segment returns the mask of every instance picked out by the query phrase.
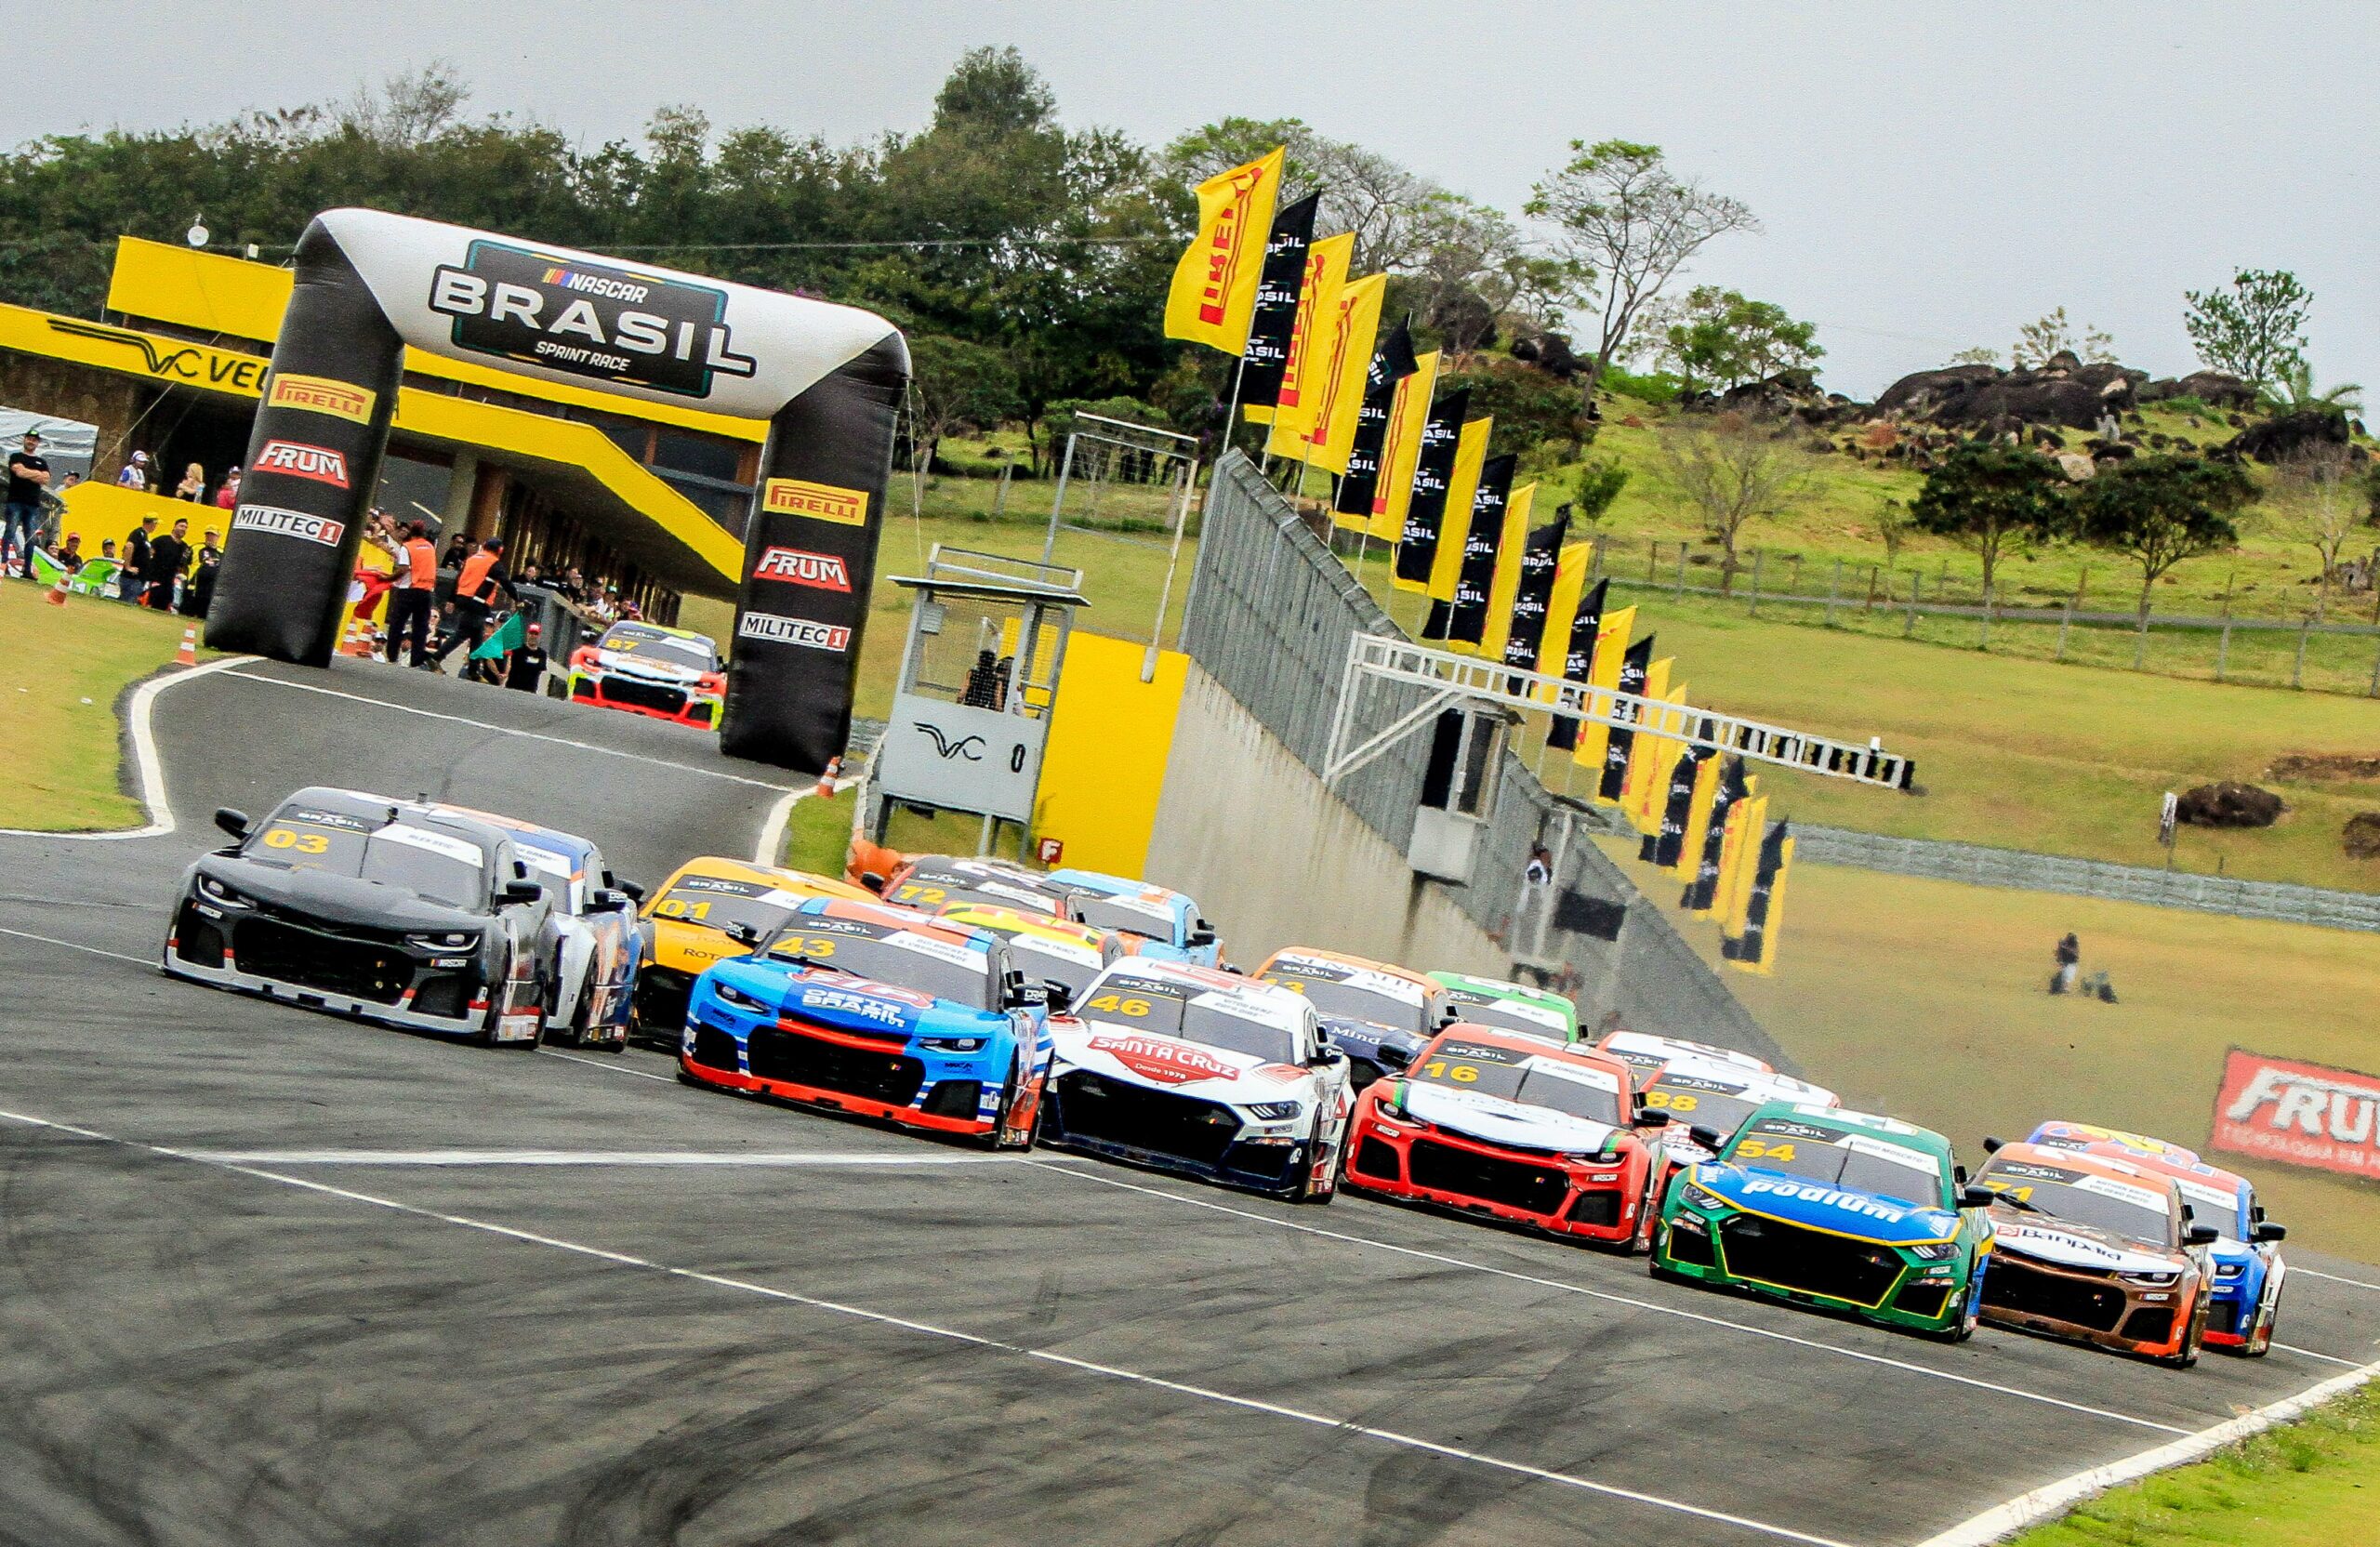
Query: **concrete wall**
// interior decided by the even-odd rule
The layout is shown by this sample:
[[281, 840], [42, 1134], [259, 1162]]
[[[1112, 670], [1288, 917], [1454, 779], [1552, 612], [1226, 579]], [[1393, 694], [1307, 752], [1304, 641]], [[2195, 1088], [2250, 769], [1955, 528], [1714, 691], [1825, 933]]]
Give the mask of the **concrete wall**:
[[[112, 481], [121, 468], [128, 436], [140, 415], [143, 389], [130, 377], [99, 368], [0, 349], [0, 403], [28, 411], [91, 424], [98, 430], [97, 455], [87, 477], [101, 482]], [[87, 550], [97, 553], [96, 538], [86, 540]]]
[[1272, 950], [1293, 944], [1340, 949], [1422, 970], [1447, 969], [1499, 977], [1510, 975], [1510, 956], [1460, 909], [1448, 890], [1414, 876], [1402, 853], [1326, 789], [1317, 776], [1201, 668], [1189, 666], [1144, 870], [1148, 879], [1190, 892], [1219, 930], [1229, 960], [1250, 969]]

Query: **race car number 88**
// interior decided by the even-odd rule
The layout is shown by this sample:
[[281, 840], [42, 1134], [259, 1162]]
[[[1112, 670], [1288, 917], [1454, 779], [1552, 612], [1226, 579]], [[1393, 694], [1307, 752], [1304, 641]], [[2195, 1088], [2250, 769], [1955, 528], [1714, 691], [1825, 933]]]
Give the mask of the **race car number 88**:
[[1690, 1112], [1699, 1108], [1699, 1096], [1689, 1093], [1678, 1093], [1654, 1090], [1646, 1091], [1644, 1097], [1644, 1105], [1649, 1109]]
[[329, 841], [327, 836], [317, 833], [300, 833], [287, 827], [277, 826], [268, 829], [262, 836], [261, 841], [267, 848], [291, 850], [303, 854], [319, 855], [327, 852]]

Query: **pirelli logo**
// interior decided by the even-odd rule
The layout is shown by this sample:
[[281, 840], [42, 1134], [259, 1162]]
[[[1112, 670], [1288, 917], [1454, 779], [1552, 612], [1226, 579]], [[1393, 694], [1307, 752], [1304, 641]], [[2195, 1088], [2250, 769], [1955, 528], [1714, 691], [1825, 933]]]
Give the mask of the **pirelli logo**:
[[291, 536], [333, 548], [339, 546], [345, 523], [335, 520], [278, 507], [257, 505], [241, 505], [236, 510], [231, 524], [233, 532], [253, 531]]
[[857, 526], [866, 524], [868, 495], [863, 491], [799, 480], [773, 478], [763, 482], [762, 509], [764, 512], [795, 514], [840, 524]]
[[847, 652], [852, 633], [849, 628], [811, 620], [749, 612], [743, 618], [738, 630], [739, 637], [840, 654]]
[[324, 414], [360, 424], [369, 424], [377, 398], [375, 391], [333, 379], [293, 374], [277, 374], [271, 378], [264, 399], [268, 407], [289, 407]]

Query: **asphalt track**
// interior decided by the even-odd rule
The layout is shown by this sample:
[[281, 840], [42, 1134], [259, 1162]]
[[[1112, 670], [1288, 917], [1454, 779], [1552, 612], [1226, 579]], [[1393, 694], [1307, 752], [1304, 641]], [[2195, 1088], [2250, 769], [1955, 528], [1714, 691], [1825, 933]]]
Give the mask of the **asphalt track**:
[[2176, 1372], [1990, 1329], [1958, 1348], [1648, 1279], [1641, 1263], [1355, 1197], [1302, 1210], [1046, 1151], [1020, 1159], [681, 1088], [661, 1056], [483, 1051], [366, 1027], [165, 980], [152, 968], [168, 898], [218, 804], [259, 811], [309, 781], [433, 794], [577, 826], [646, 883], [694, 851], [744, 853], [791, 783], [668, 726], [371, 666], [314, 672], [249, 663], [171, 687], [155, 700], [155, 739], [179, 831], [135, 840], [0, 840], [0, 1541], [64, 1547], [86, 1543], [1912, 1543], [2032, 1487], [2193, 1434], [2376, 1357], [2380, 1272], [2296, 1251], [2285, 1321], [2281, 1352]]

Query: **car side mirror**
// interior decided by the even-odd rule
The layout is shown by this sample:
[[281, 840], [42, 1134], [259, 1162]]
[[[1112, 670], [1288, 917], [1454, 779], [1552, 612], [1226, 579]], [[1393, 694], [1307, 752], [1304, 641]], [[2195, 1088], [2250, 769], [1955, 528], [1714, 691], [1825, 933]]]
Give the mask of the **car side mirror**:
[[1050, 1013], [1055, 1015], [1063, 1015], [1072, 1008], [1074, 998], [1073, 991], [1066, 984], [1055, 979], [1043, 980], [1044, 1002]]
[[588, 915], [627, 911], [631, 901], [625, 892], [608, 888], [598, 888], [589, 894], [586, 909]]
[[2277, 1243], [2286, 1238], [2288, 1229], [2281, 1223], [2261, 1220], [2253, 1227], [2251, 1239], [2256, 1243]]
[[1694, 1125], [1689, 1128], [1689, 1133], [1695, 1143], [1715, 1156], [1726, 1145], [1728, 1135], [1719, 1130], [1704, 1125]]
[[1962, 1164], [1954, 1164], [1953, 1172], [1954, 1184], [1961, 1186], [1965, 1185], [1969, 1180], [1969, 1174], [1966, 1168]]
[[1212, 927], [1200, 920], [1188, 936], [1186, 942], [1187, 947], [1201, 948], [1217, 944], [1218, 935]]
[[861, 873], [858, 883], [863, 889], [872, 893], [881, 895], [885, 890], [887, 879], [883, 875], [872, 871]]
[[1997, 1137], [1987, 1136], [1982, 1143], [1982, 1148], [1986, 1154], [1996, 1154], [2004, 1144], [2004, 1141]]
[[2213, 1225], [2192, 1223], [2184, 1231], [2185, 1244], [2191, 1246], [2201, 1246], [2211, 1245], [2220, 1238], [2220, 1231]]
[[1654, 1130], [1667, 1128], [1672, 1118], [1664, 1112], [1638, 1109], [1633, 1115], [1628, 1126], [1637, 1130]]
[[631, 881], [621, 879], [613, 879], [609, 884], [635, 904], [641, 904], [647, 893], [643, 887]]
[[1997, 1195], [1989, 1187], [1974, 1183], [1968, 1183], [1962, 1186], [1959, 1193], [1959, 1200], [1961, 1208], [1989, 1208], [1995, 1200]]
[[233, 808], [224, 807], [217, 810], [214, 815], [215, 826], [235, 840], [245, 840], [252, 829], [251, 819], [244, 813]]
[[761, 932], [750, 923], [741, 921], [729, 925], [724, 932], [729, 940], [749, 951], [758, 950], [762, 939]]
[[500, 895], [500, 902], [506, 906], [523, 906], [536, 903], [544, 896], [544, 890], [536, 881], [516, 879], [505, 885]]

